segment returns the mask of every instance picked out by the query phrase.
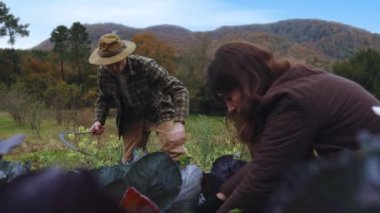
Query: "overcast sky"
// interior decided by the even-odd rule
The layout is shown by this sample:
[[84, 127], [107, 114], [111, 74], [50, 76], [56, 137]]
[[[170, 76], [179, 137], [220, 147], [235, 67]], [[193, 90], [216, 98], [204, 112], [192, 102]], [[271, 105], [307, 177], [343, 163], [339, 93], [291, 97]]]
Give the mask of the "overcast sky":
[[[35, 46], [44, 40], [49, 38], [53, 29], [61, 24], [69, 28], [73, 23], [78, 21], [83, 24], [90, 24], [112, 22], [135, 28], [143, 28], [155, 25], [164, 24], [178, 25], [193, 31], [206, 31], [213, 30], [219, 27], [229, 25], [236, 25], [270, 23], [287, 19], [302, 18], [319, 19], [338, 22], [367, 30], [374, 33], [380, 33], [380, 1], [376, 0], [133, 0], [13, 0], [2, 0], [10, 10], [10, 13], [20, 18], [19, 24], [30, 24], [29, 29], [30, 33], [29, 37], [17, 38], [15, 48], [27, 49]], [[7, 37], [0, 37], [0, 48], [10, 48]]]

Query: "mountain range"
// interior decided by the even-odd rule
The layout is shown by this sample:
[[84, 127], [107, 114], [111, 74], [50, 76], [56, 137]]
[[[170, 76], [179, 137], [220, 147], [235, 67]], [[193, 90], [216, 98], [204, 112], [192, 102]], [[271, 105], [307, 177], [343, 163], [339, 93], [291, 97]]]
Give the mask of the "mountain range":
[[[195, 32], [179, 26], [171, 25], [158, 25], [145, 28], [135, 28], [126, 26], [121, 24], [111, 23], [85, 24], [90, 39], [93, 46], [96, 45], [97, 40], [102, 34], [110, 32], [117, 32], [123, 39], [130, 39], [134, 36], [141, 33], [148, 32], [152, 33], [160, 39], [176, 49], [179, 54], [195, 44], [200, 34], [206, 37], [216, 44], [232, 40], [244, 40], [256, 43], [271, 50], [279, 55], [290, 57], [295, 59], [310, 60], [328, 61], [346, 58], [363, 49], [372, 48], [376, 50], [380, 50], [380, 34], [372, 33], [366, 30], [340, 23], [322, 20], [312, 19], [292, 19], [266, 24], [253, 24], [234, 26], [224, 26], [211, 31]], [[53, 44], [47, 39], [32, 49], [47, 50], [52, 50]]]

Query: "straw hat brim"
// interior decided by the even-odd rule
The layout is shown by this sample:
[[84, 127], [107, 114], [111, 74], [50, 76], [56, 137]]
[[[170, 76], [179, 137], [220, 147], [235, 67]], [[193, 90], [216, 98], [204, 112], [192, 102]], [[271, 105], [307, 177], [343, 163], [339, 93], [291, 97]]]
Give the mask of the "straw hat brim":
[[123, 51], [114, 56], [108, 57], [100, 57], [98, 54], [99, 47], [96, 48], [91, 54], [89, 58], [89, 62], [90, 64], [101, 65], [107, 65], [115, 63], [124, 59], [134, 51], [136, 47], [136, 45], [134, 42], [130, 41], [123, 40], [124, 44], [125, 42], [126, 47]]

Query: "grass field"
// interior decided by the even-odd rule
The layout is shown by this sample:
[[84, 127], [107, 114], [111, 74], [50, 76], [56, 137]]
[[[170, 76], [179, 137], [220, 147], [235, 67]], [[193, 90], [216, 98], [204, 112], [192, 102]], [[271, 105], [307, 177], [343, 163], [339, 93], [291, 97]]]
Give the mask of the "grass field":
[[[8, 113], [0, 112], [0, 141], [17, 134], [22, 133], [26, 135], [25, 142], [6, 157], [7, 160], [26, 161], [30, 161], [34, 169], [57, 165], [68, 169], [82, 167], [90, 168], [115, 164], [121, 159], [122, 142], [116, 135], [115, 120], [111, 118], [107, 120], [105, 133], [99, 137], [84, 135], [76, 137], [68, 138], [74, 144], [87, 152], [96, 156], [96, 158], [87, 156], [69, 149], [58, 139], [58, 133], [64, 130], [84, 130], [90, 126], [68, 125], [63, 126], [55, 124], [57, 122], [47, 119], [43, 120], [41, 127], [40, 135], [33, 134], [27, 127], [21, 127], [16, 124]], [[186, 122], [186, 136], [187, 140], [186, 145], [191, 158], [187, 158], [190, 162], [199, 166], [205, 171], [209, 170], [213, 161], [218, 157], [222, 155], [231, 154], [239, 155], [244, 159], [248, 159], [248, 153], [241, 145], [232, 143], [235, 141], [232, 131], [228, 130], [224, 122], [223, 117], [212, 117], [200, 115], [190, 115]], [[158, 151], [158, 142], [154, 134], [152, 134], [148, 146], [148, 152]]]

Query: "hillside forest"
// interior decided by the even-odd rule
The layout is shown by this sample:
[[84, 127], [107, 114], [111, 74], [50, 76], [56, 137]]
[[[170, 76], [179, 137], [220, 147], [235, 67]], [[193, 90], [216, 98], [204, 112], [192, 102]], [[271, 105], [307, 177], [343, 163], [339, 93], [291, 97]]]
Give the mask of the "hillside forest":
[[13, 49], [13, 45], [17, 42], [16, 38], [28, 36], [28, 24], [20, 24], [19, 19], [12, 15], [4, 3], [0, 2], [0, 39], [7, 39], [11, 47], [0, 49], [0, 111], [9, 112], [18, 124], [27, 125], [33, 130], [38, 132], [39, 122], [42, 118], [41, 112], [49, 111], [51, 117], [55, 118], [57, 124], [63, 124], [68, 119], [78, 119], [74, 113], [70, 117], [65, 113], [69, 110], [79, 110], [85, 108], [92, 108], [97, 94], [96, 81], [97, 67], [89, 64], [88, 59], [91, 52], [96, 46], [96, 42], [103, 33], [116, 32], [122, 39], [131, 40], [137, 44], [137, 48], [134, 54], [151, 57], [186, 84], [190, 93], [190, 113], [212, 115], [224, 113], [224, 107], [216, 104], [207, 89], [205, 75], [207, 65], [215, 50], [220, 44], [234, 40], [241, 40], [255, 43], [272, 51], [278, 57], [283, 57], [295, 62], [305, 63], [322, 68], [339, 75], [347, 77], [359, 83], [380, 99], [380, 35], [371, 33], [364, 30], [342, 24], [320, 20], [287, 20], [269, 24], [256, 24], [240, 26], [230, 26], [222, 27], [212, 31], [198, 32], [193, 32], [177, 26], [163, 25], [139, 29], [113, 23], [95, 24], [90, 25], [75, 21], [71, 26], [60, 25], [51, 30], [51, 36], [32, 49], [24, 50]]

